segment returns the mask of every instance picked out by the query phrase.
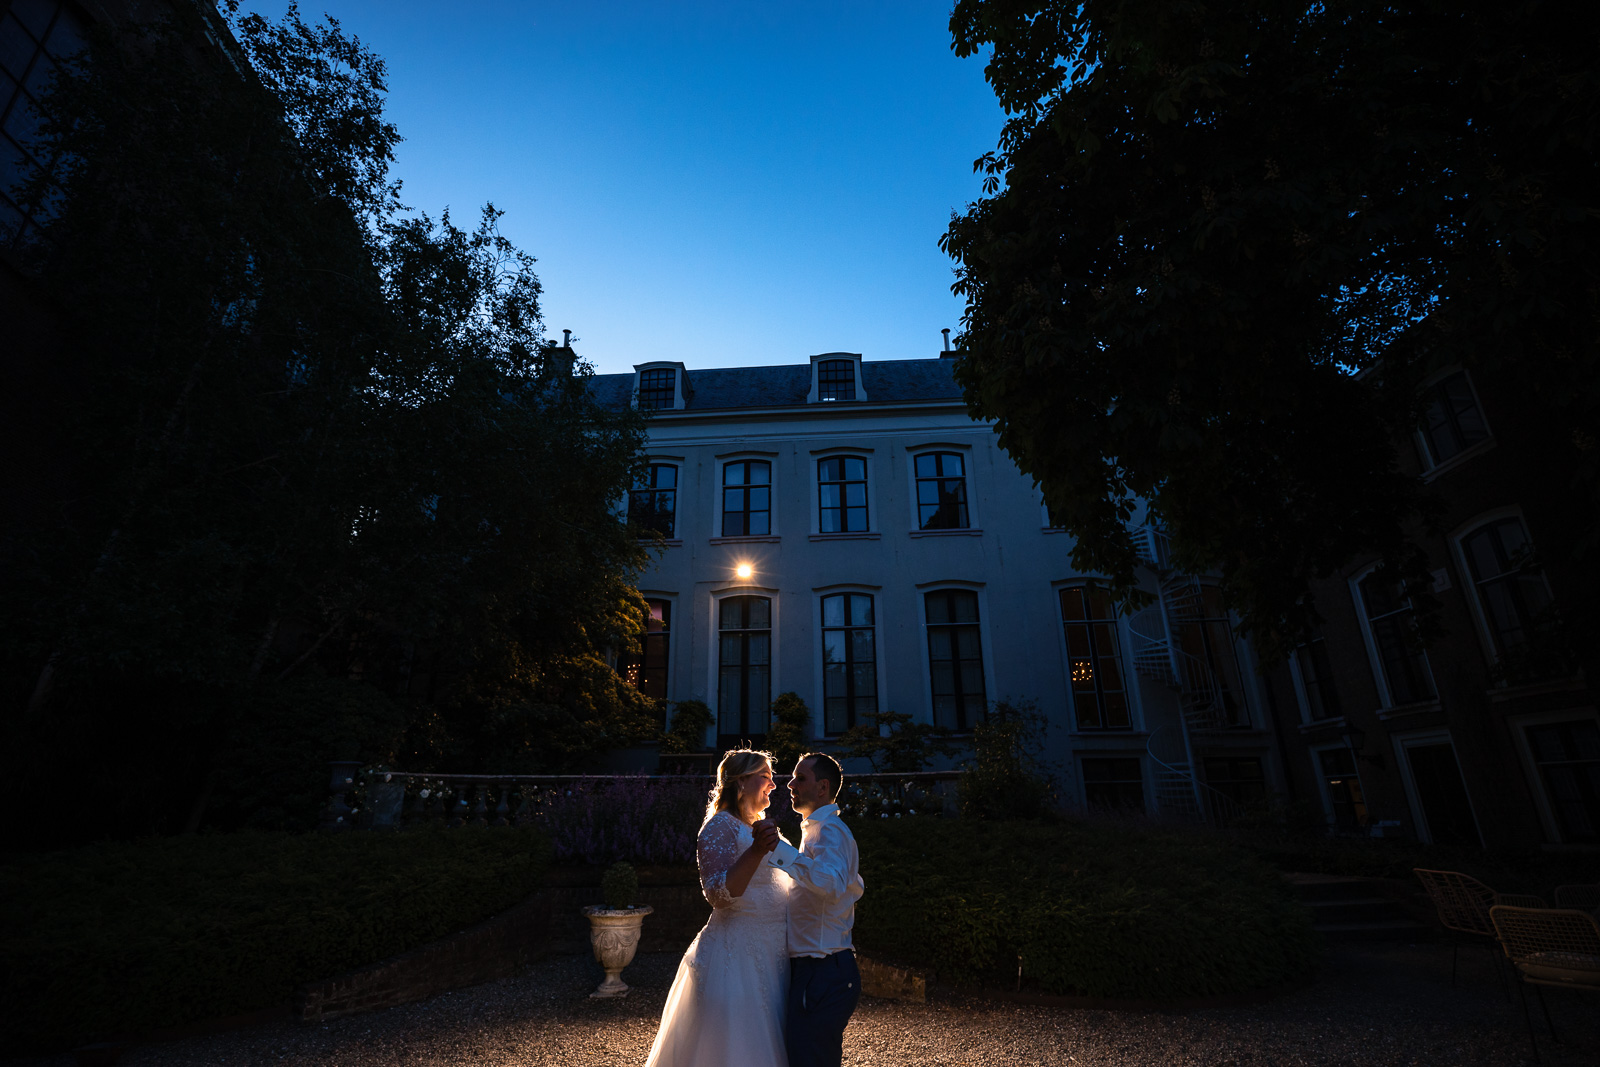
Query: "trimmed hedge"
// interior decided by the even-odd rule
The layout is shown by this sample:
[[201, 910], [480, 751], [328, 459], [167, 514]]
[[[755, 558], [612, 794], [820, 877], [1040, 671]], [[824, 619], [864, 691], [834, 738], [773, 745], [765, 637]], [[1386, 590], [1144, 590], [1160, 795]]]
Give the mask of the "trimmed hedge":
[[1500, 892], [1535, 893], [1551, 901], [1553, 887], [1562, 884], [1600, 882], [1600, 853], [1577, 851], [1548, 852], [1537, 847], [1488, 851], [1466, 846], [1427, 845], [1411, 840], [1391, 838], [1337, 837], [1261, 833], [1240, 835], [1239, 844], [1281, 870], [1396, 879], [1418, 886], [1412, 871], [1416, 867], [1461, 871], [1478, 878]]
[[536, 832], [508, 828], [292, 836], [251, 832], [110, 844], [6, 861], [0, 868], [0, 896], [7, 902], [0, 923], [0, 1028], [15, 1052], [41, 1050], [259, 1009], [288, 1001], [297, 986], [401, 953], [482, 920], [519, 902], [543, 886], [549, 862], [549, 842]]
[[1171, 832], [1114, 823], [985, 822], [917, 819], [855, 822], [867, 891], [857, 907], [856, 942], [865, 952], [932, 969], [947, 982], [1010, 989], [1016, 984], [1019, 954], [1025, 982], [1047, 994], [1160, 999], [1244, 992], [1278, 985], [1308, 972], [1320, 950], [1307, 910], [1294, 899], [1276, 870], [1216, 836]]

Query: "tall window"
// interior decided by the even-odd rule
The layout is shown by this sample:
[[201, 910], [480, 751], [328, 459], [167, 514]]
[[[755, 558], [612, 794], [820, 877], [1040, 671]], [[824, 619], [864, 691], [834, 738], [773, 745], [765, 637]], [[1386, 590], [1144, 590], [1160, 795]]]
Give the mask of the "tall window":
[[1083, 757], [1081, 763], [1086, 804], [1091, 807], [1144, 812], [1145, 802], [1140, 760], [1136, 758]]
[[985, 717], [987, 704], [985, 688], [977, 593], [966, 590], [939, 590], [925, 594], [925, 600], [935, 724], [965, 732]]
[[765, 461], [750, 460], [727, 463], [723, 469], [723, 508], [722, 537], [770, 535], [770, 464]]
[[1399, 706], [1433, 699], [1435, 695], [1431, 674], [1416, 636], [1413, 608], [1396, 582], [1381, 579], [1375, 571], [1361, 580], [1358, 587], [1376, 660], [1375, 667], [1383, 689], [1387, 690], [1389, 706]]
[[718, 730], [725, 744], [764, 736], [768, 730], [771, 677], [771, 600], [760, 596], [734, 596], [722, 599], [719, 604]]
[[[40, 96], [48, 90], [53, 73], [60, 67], [57, 61], [76, 55], [84, 46], [84, 29], [80, 20], [62, 5], [48, 0], [34, 0], [26, 3], [13, 3], [0, 22], [0, 161], [0, 244], [25, 243], [37, 236], [36, 226], [50, 210], [35, 204], [31, 214], [20, 202], [21, 187], [38, 173], [51, 174], [55, 162], [41, 155], [35, 142], [40, 120], [36, 105]], [[59, 190], [52, 185], [51, 192], [59, 196]]]
[[639, 379], [638, 408], [643, 409], [673, 408], [675, 402], [675, 370], [670, 368], [661, 368], [641, 371]]
[[854, 360], [826, 360], [820, 362], [817, 367], [818, 399], [822, 401], [843, 400], [855, 400], [856, 394]]
[[1319, 751], [1317, 755], [1320, 773], [1326, 786], [1335, 828], [1345, 832], [1355, 832], [1368, 826], [1368, 816], [1360, 781], [1356, 771], [1354, 757], [1349, 748], [1340, 747]]
[[1125, 682], [1122, 669], [1115, 603], [1104, 590], [1075, 587], [1060, 590], [1059, 597], [1069, 663], [1070, 680], [1077, 725], [1080, 730], [1126, 728], [1131, 725]]
[[1312, 633], [1309, 641], [1297, 647], [1294, 654], [1296, 666], [1299, 672], [1307, 715], [1312, 720], [1336, 718], [1343, 714], [1338, 692], [1333, 684], [1331, 664], [1323, 636], [1319, 629]]
[[868, 530], [867, 482], [866, 462], [863, 458], [850, 456], [822, 458], [818, 463], [819, 505], [819, 528], [821, 533], [863, 532]]
[[619, 669], [627, 681], [645, 695], [658, 699], [665, 699], [667, 695], [671, 612], [671, 603], [663, 599], [646, 599], [649, 610], [641, 653], [628, 655], [619, 664]]
[[872, 596], [850, 593], [827, 596], [822, 599], [823, 631], [824, 707], [825, 732], [830, 735], [841, 733], [877, 710], [877, 686], [874, 608]]
[[675, 508], [678, 470], [676, 466], [668, 464], [653, 464], [636, 476], [633, 490], [629, 494], [629, 521], [647, 536], [673, 537], [675, 530]]
[[1209, 675], [1209, 681], [1205, 682], [1218, 706], [1211, 709], [1219, 720], [1229, 726], [1249, 725], [1243, 698], [1243, 681], [1233, 637], [1232, 622], [1222, 601], [1220, 588], [1209, 585], [1197, 585], [1190, 603], [1177, 607], [1182, 621], [1179, 628], [1179, 645], [1186, 657], [1186, 672], [1196, 670]]
[[1527, 727], [1527, 737], [1564, 843], [1600, 843], [1600, 726], [1593, 719]]
[[964, 529], [970, 526], [963, 456], [957, 453], [939, 452], [922, 454], [915, 457], [915, 470], [919, 528], [923, 530]]
[[1569, 669], [1559, 649], [1541, 647], [1539, 630], [1553, 622], [1551, 597], [1544, 575], [1535, 562], [1533, 550], [1522, 521], [1514, 516], [1491, 521], [1462, 537], [1460, 543], [1481, 610], [1501, 670], [1512, 680], [1527, 680], [1562, 673]]
[[1438, 466], [1490, 436], [1465, 372], [1458, 371], [1427, 388], [1423, 394], [1424, 413], [1421, 432], [1430, 466]]

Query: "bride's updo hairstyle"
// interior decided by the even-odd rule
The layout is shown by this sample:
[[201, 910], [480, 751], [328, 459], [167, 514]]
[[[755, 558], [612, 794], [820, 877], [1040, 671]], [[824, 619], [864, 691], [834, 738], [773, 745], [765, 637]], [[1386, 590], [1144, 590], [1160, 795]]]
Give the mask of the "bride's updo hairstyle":
[[739, 781], [744, 775], [761, 771], [763, 763], [770, 765], [772, 757], [769, 753], [750, 749], [736, 749], [727, 751], [718, 766], [716, 783], [711, 789], [703, 823], [708, 821], [720, 811], [733, 809], [737, 802], [739, 794]]

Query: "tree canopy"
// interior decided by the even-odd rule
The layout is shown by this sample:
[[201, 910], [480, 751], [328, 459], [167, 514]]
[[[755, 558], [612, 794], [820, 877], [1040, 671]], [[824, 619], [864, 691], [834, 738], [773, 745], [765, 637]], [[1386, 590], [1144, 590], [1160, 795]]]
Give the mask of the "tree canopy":
[[975, 416], [995, 420], [1001, 444], [1041, 486], [1056, 518], [1076, 536], [1075, 564], [1131, 589], [1138, 559], [1125, 529], [1143, 500], [1170, 532], [1177, 561], [1193, 571], [1217, 570], [1245, 625], [1277, 647], [1316, 617], [1308, 585], [1358, 553], [1376, 552], [1406, 575], [1422, 571], [1405, 529], [1428, 511], [1427, 489], [1398, 466], [1395, 452], [1419, 417], [1418, 384], [1453, 364], [1471, 368], [1530, 417], [1528, 429], [1586, 523], [1570, 551], [1590, 554], [1597, 525], [1600, 286], [1600, 179], [1594, 155], [1600, 84], [1592, 35], [1571, 32], [1562, 6], [1534, 1], [1484, 6], [1424, 0], [1403, 3], [1125, 0], [957, 0], [950, 23], [958, 55], [991, 51], [985, 74], [1009, 116], [996, 149], [979, 160], [986, 195], [952, 220], [942, 245], [958, 262], [956, 291], [967, 299], [958, 375]]
[[347, 731], [333, 752], [308, 742], [288, 756], [315, 779], [333, 757], [517, 769], [556, 768], [655, 731], [653, 708], [604, 664], [642, 628], [643, 604], [631, 587], [645, 556], [613, 513], [644, 437], [637, 414], [600, 407], [585, 384], [592, 369], [544, 338], [534, 260], [500, 235], [492, 205], [469, 227], [404, 209], [389, 168], [399, 132], [383, 118], [384, 63], [332, 20], [311, 27], [292, 5], [282, 23], [230, 10], [232, 37], [209, 15], [177, 6], [171, 20], [98, 30], [85, 57], [45, 101], [41, 156], [54, 158], [53, 183], [35, 182], [35, 201], [58, 196], [39, 239], [15, 251], [32, 269], [40, 308], [55, 321], [56, 344], [34, 355], [25, 418], [35, 454], [50, 458], [4, 527], [3, 627], [8, 729], [17, 753], [102, 746], [104, 757], [161, 751], [169, 776], [254, 773], [222, 763], [258, 752], [264, 717], [310, 706], [306, 678], [327, 677], [335, 700], [370, 710], [372, 699], [344, 697], [355, 678], [409, 713], [359, 712], [384, 729]]

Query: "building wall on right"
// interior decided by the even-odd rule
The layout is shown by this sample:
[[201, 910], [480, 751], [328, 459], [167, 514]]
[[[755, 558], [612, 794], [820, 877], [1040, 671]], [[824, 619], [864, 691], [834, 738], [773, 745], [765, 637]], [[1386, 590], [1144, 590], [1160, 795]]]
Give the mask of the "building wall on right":
[[1423, 384], [1424, 421], [1412, 439], [1399, 443], [1399, 461], [1434, 489], [1440, 511], [1410, 533], [1428, 555], [1443, 633], [1423, 649], [1413, 637], [1413, 604], [1374, 573], [1376, 558], [1356, 558], [1313, 590], [1324, 621], [1318, 633], [1266, 676], [1283, 748], [1291, 796], [1320, 815], [1335, 833], [1412, 837], [1426, 842], [1491, 847], [1600, 847], [1600, 714], [1597, 710], [1595, 649], [1563, 640], [1560, 620], [1583, 608], [1594, 588], [1593, 564], [1572, 563], [1582, 532], [1568, 516], [1565, 473], [1549, 469], [1538, 412], [1520, 405], [1517, 383], [1482, 380], [1460, 368], [1447, 368]]

